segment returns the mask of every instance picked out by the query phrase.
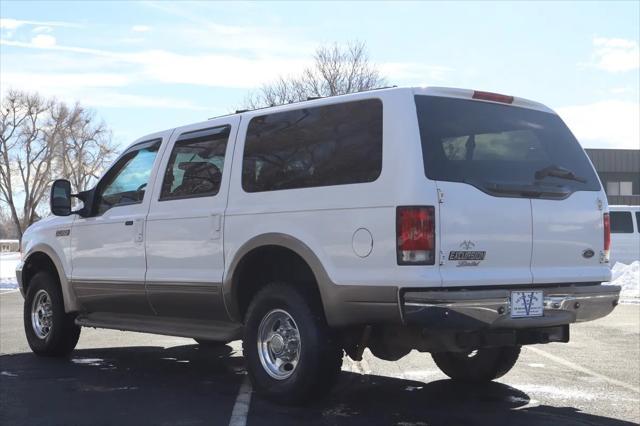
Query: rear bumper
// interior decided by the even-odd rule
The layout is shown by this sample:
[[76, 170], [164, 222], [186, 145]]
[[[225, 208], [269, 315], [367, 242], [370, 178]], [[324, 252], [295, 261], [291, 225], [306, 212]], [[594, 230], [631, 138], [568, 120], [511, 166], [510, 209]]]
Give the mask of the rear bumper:
[[619, 300], [620, 287], [597, 284], [592, 285], [575, 285], [557, 286], [550, 288], [535, 288], [544, 292], [544, 316], [529, 318], [510, 318], [510, 291], [515, 290], [525, 290], [525, 288], [488, 289], [406, 290], [400, 296], [402, 320], [406, 324], [462, 331], [478, 330], [487, 328], [506, 329], [516, 329], [550, 327], [593, 320], [606, 316], [613, 311]]

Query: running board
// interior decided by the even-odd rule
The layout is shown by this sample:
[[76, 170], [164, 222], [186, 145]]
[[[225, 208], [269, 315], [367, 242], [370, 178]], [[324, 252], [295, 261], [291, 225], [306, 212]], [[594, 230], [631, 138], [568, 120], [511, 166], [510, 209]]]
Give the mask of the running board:
[[157, 334], [220, 341], [230, 341], [240, 339], [242, 334], [242, 324], [208, 320], [200, 320], [165, 317], [155, 317], [114, 313], [82, 313], [74, 320], [78, 326]]

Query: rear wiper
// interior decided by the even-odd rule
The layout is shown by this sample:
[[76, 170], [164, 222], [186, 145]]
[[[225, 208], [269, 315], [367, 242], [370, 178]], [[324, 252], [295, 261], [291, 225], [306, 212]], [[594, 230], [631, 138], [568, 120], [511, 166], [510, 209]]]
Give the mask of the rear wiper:
[[540, 180], [548, 176], [555, 177], [568, 180], [572, 180], [583, 183], [588, 182], [585, 178], [578, 176], [570, 170], [559, 166], [551, 165], [535, 172], [535, 179]]

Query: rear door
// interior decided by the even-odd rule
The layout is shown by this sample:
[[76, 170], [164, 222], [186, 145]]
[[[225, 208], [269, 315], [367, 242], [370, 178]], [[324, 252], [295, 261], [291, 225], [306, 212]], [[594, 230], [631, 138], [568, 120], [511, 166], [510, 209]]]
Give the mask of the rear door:
[[222, 319], [225, 315], [221, 291], [224, 267], [223, 244], [223, 222], [227, 199], [227, 191], [230, 172], [231, 154], [240, 117], [232, 116], [212, 120], [176, 130], [166, 150], [161, 163], [147, 220], [146, 254], [147, 258], [146, 289], [151, 304], [159, 316], [199, 319]]
[[[557, 115], [540, 110], [482, 100], [418, 95], [416, 101], [422, 141], [426, 177], [436, 181], [440, 195], [439, 237], [441, 254], [441, 273], [444, 286], [529, 284], [541, 282], [545, 279], [580, 276], [575, 265], [583, 265], [581, 251], [577, 262], [564, 252], [570, 247], [594, 248], [595, 240], [602, 238], [602, 211], [598, 212], [599, 182], [583, 151]], [[580, 180], [567, 179], [570, 168]]]
[[604, 237], [603, 212], [605, 197], [597, 192], [586, 192], [575, 192], [565, 200], [532, 200], [533, 232], [532, 272], [535, 283], [586, 282], [599, 282], [608, 280], [608, 266], [604, 262]]
[[494, 197], [485, 193], [469, 184], [439, 181], [437, 185], [442, 197], [440, 207], [440, 248], [442, 253], [440, 270], [444, 286], [528, 284], [532, 282], [530, 267], [531, 251], [531, 209], [529, 200]]

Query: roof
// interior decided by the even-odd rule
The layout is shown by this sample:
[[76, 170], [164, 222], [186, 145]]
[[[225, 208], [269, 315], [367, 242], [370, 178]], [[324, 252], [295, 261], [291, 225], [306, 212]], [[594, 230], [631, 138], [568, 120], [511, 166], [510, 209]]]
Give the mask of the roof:
[[626, 205], [609, 205], [609, 210], [612, 211], [640, 211], [640, 206]]
[[601, 172], [636, 173], [640, 173], [640, 150], [628, 149], [585, 149], [597, 171]]
[[[371, 89], [352, 93], [324, 97], [310, 98], [302, 101], [285, 104], [271, 106], [249, 110], [240, 110], [234, 113], [208, 118], [211, 120], [223, 117], [231, 117], [236, 115], [253, 114], [257, 111], [263, 111], [265, 114], [271, 111], [283, 111], [294, 107], [298, 108], [307, 105], [323, 105], [325, 101], [330, 100], [335, 103], [335, 100], [343, 99], [347, 100], [352, 98], [355, 100], [364, 98], [373, 93], [404, 92], [411, 94], [447, 97], [466, 99], [471, 99], [476, 91], [473, 89], [451, 88], [445, 87], [398, 87], [394, 86]], [[523, 98], [513, 96], [513, 101], [508, 105], [516, 107], [527, 108], [555, 114], [555, 112], [543, 104]], [[159, 132], [141, 137], [128, 146], [127, 150], [138, 143], [149, 140], [163, 132]], [[489, 100], [475, 99], [476, 102], [498, 103]], [[184, 126], [179, 126], [175, 128], [165, 129], [164, 131], [173, 130]], [[503, 106], [508, 104], [500, 103]], [[191, 123], [186, 125], [197, 124]]]

